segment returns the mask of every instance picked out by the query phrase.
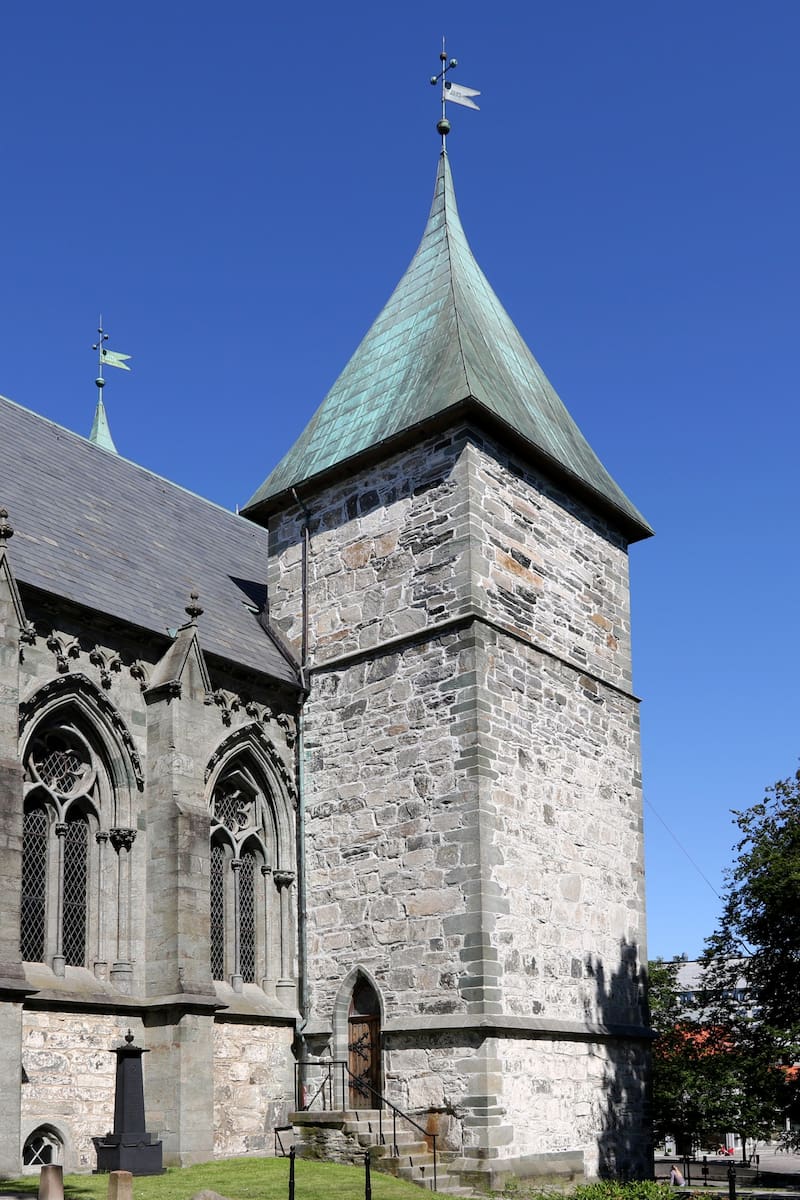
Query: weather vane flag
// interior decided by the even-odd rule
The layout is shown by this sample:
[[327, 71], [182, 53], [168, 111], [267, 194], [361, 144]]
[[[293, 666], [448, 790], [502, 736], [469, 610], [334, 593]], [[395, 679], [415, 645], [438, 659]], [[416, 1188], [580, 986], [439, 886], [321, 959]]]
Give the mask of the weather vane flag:
[[443, 37], [440, 58], [442, 67], [439, 73], [431, 77], [430, 82], [433, 87], [441, 81], [441, 95], [442, 113], [441, 118], [437, 124], [437, 129], [442, 137], [442, 148], [444, 149], [446, 136], [450, 130], [450, 125], [446, 113], [446, 102], [450, 102], [479, 111], [479, 106], [475, 103], [473, 98], [480, 95], [480, 91], [457, 84], [447, 78], [448, 72], [457, 67], [458, 63], [454, 57], [448, 60], [445, 48], [445, 40]]
[[98, 398], [94, 421], [89, 440], [105, 449], [117, 452], [112, 438], [102, 397], [102, 390], [106, 384], [103, 375], [104, 366], [112, 366], [129, 372], [132, 368], [127, 365], [132, 356], [108, 349], [105, 344], [109, 336], [103, 331], [101, 315], [98, 328], [99, 340], [92, 348], [98, 352], [98, 375], [95, 381], [98, 389]]

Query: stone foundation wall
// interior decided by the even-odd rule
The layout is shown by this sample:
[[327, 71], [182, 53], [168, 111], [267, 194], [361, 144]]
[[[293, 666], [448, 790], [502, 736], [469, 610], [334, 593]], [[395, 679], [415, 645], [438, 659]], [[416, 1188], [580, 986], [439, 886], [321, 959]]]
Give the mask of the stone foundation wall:
[[[64, 1141], [64, 1165], [67, 1170], [90, 1171], [96, 1167], [96, 1155], [91, 1139], [113, 1129], [116, 1058], [109, 1048], [121, 1043], [129, 1026], [134, 1033], [137, 1043], [141, 1045], [141, 1026], [126, 1016], [28, 1011], [23, 1013], [21, 1132], [22, 1145], [33, 1130], [43, 1124], [53, 1126]], [[145, 1060], [145, 1101], [147, 1105], [147, 1081]]]
[[514, 1127], [513, 1155], [542, 1155], [555, 1151], [583, 1151], [586, 1177], [615, 1176], [638, 1178], [651, 1175], [650, 1137], [646, 1122], [645, 1087], [648, 1052], [641, 1042], [582, 1042], [510, 1039], [497, 1039], [495, 1049], [503, 1080], [502, 1100], [505, 1120]]
[[289, 1026], [258, 1025], [220, 1020], [214, 1024], [213, 1034], [214, 1122], [214, 1155], [219, 1157], [259, 1153], [273, 1154], [274, 1129], [287, 1123], [288, 1114], [294, 1107], [294, 1084], [292, 1047], [293, 1031]]
[[[596, 1042], [566, 1038], [490, 1038], [457, 1032], [422, 1035], [416, 1048], [389, 1034], [385, 1058], [387, 1093], [398, 1105], [440, 1136], [440, 1147], [474, 1163], [490, 1159], [492, 1166], [515, 1159], [514, 1173], [523, 1172], [522, 1160], [529, 1160], [525, 1173], [559, 1172], [560, 1168], [544, 1161], [550, 1155], [566, 1155], [573, 1167], [578, 1156], [588, 1177], [605, 1174], [639, 1177], [649, 1172], [649, 1135], [646, 1128], [645, 1081], [648, 1060], [646, 1047], [634, 1041]], [[497, 1094], [480, 1096], [481, 1087], [488, 1085]]]

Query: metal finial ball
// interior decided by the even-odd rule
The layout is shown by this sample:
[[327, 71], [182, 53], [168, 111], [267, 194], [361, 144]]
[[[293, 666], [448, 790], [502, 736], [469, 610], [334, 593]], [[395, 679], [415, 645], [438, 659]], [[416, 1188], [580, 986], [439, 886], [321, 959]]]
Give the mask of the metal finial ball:
[[131, 1044], [134, 1040], [134, 1036], [130, 1028], [129, 1028], [125, 1037], [125, 1043]]
[[432, 86], [436, 86], [438, 82], [438, 78], [437, 76], [433, 76], [430, 78], [430, 82]]
[[456, 59], [452, 58], [449, 62], [449, 68], [453, 68], [457, 67], [458, 64]]
[[105, 386], [105, 381], [102, 377], [98, 376], [95, 381], [97, 387], [101, 389]]
[[440, 119], [437, 123], [437, 130], [444, 138], [450, 131], [451, 127], [449, 121], [446, 119]]
[[197, 590], [192, 590], [190, 594], [190, 603], [186, 606], [185, 611], [192, 621], [194, 621], [203, 614], [203, 608], [198, 604], [199, 596]]
[[447, 58], [447, 54], [443, 51], [441, 52], [440, 53], [440, 59], [442, 62], [446, 62]]

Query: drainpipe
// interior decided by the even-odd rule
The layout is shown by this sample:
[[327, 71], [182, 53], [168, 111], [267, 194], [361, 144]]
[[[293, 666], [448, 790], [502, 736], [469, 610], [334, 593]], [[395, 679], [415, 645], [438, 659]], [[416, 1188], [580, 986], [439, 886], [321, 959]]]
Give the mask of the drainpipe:
[[[303, 516], [301, 560], [301, 657], [300, 674], [302, 690], [297, 723], [297, 785], [298, 793], [296, 835], [297, 881], [298, 979], [300, 1023], [298, 1029], [300, 1059], [304, 1060], [306, 1056], [304, 1031], [309, 1019], [309, 985], [308, 976], [305, 847], [305, 796], [304, 711], [309, 692], [307, 679], [309, 630], [308, 591], [308, 565], [310, 550], [310, 512], [298, 496], [296, 489], [292, 488], [291, 493]], [[298, 1103], [302, 1105], [304, 1078], [300, 1071]]]

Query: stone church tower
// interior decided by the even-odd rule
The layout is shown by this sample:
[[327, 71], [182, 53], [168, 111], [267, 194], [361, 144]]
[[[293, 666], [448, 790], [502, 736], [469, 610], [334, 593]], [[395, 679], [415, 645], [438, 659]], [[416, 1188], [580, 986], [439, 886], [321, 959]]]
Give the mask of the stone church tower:
[[632, 688], [627, 546], [652, 530], [598, 461], [492, 291], [471, 253], [457, 213], [449, 162], [442, 152], [428, 225], [407, 273], [302, 435], [251, 500], [244, 513], [269, 529], [268, 615], [301, 660], [306, 697], [300, 725], [300, 1024], [304, 1061], [339, 1059], [405, 1109], [427, 1112], [466, 1173], [492, 1180], [500, 1170], [641, 1173], [648, 1168], [643, 1089], [648, 1045], [641, 979], [645, 932], [638, 715]]

